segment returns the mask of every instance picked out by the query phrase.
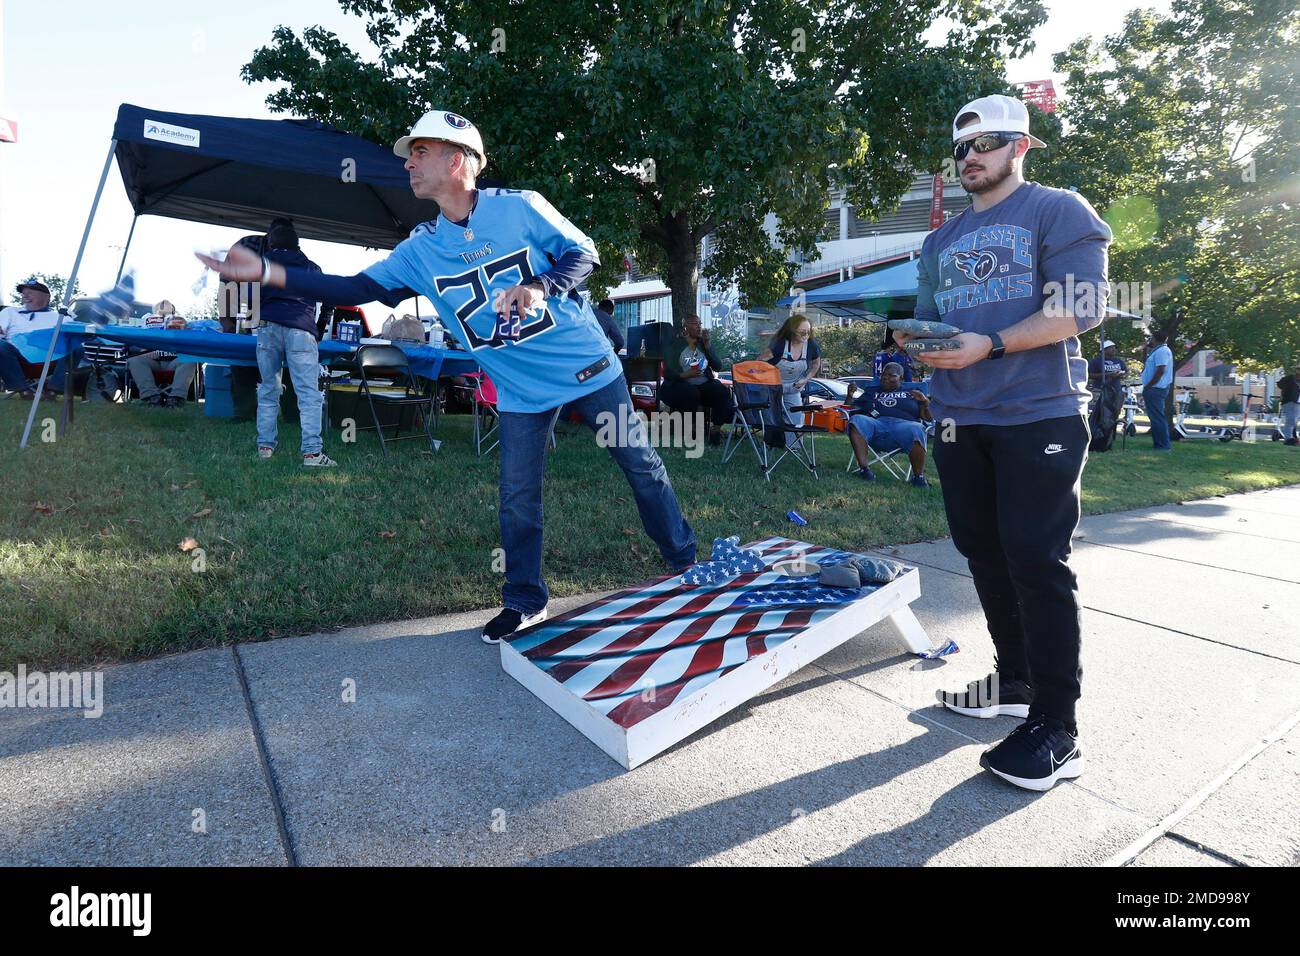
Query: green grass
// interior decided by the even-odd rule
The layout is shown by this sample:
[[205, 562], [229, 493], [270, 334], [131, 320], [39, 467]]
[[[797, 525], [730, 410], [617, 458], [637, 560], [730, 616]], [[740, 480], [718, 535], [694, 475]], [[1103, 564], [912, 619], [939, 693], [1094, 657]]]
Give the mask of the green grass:
[[[27, 405], [0, 401], [0, 669], [63, 667], [498, 605], [500, 578], [491, 565], [499, 541], [496, 518], [497, 455], [473, 457], [463, 416], [443, 419], [444, 449], [435, 457], [419, 442], [402, 442], [385, 462], [371, 433], [346, 446], [332, 433], [327, 449], [343, 466], [327, 473], [300, 468], [297, 426], [281, 424], [279, 453], [269, 463], [255, 460], [253, 425], [206, 420], [195, 409], [174, 413], [135, 406], [80, 405], [74, 427], [59, 441], [17, 448]], [[838, 435], [818, 442], [824, 477], [816, 482], [789, 459], [769, 484], [763, 483], [747, 447], [725, 468], [715, 448], [692, 460], [680, 449], [663, 453], [674, 485], [705, 552], [714, 536], [738, 533], [746, 540], [777, 534], [796, 535], [819, 545], [856, 548], [937, 538], [947, 534], [939, 489], [919, 491], [885, 476], [870, 486], [844, 473], [848, 441]], [[657, 551], [642, 530], [628, 489], [616, 467], [587, 430], [568, 425], [550, 459], [545, 493], [547, 581], [556, 597], [618, 587], [664, 573]], [[1084, 509], [1094, 514], [1294, 482], [1300, 457], [1278, 443], [1181, 443], [1172, 455], [1156, 456], [1143, 435], [1122, 451], [1093, 455], [1084, 477]], [[205, 551], [207, 569], [199, 574], [177, 544], [191, 535]], [[811, 521], [798, 531], [784, 518], [794, 508]]]

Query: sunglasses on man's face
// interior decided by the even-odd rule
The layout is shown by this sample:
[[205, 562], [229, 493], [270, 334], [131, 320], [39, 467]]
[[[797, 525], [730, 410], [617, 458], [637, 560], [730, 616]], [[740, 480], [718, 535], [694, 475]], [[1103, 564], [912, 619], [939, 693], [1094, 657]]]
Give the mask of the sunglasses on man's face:
[[953, 151], [954, 158], [959, 161], [964, 159], [972, 147], [976, 153], [986, 153], [1000, 148], [1023, 137], [1022, 133], [991, 132], [979, 135], [970, 140], [954, 144]]

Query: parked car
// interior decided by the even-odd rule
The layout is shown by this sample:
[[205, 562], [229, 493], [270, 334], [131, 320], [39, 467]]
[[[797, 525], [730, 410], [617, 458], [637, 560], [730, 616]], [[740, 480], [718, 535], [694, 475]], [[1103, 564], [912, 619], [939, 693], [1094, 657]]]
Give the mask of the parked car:
[[806, 404], [815, 404], [843, 403], [847, 401], [848, 383], [836, 379], [814, 378], [809, 380], [802, 391], [802, 396]]

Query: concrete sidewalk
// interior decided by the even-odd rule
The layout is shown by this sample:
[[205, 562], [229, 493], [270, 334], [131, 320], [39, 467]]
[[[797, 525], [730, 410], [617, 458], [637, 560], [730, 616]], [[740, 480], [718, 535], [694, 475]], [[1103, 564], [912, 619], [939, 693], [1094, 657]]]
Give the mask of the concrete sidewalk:
[[[1079, 715], [1088, 773], [1041, 796], [1010, 787], [978, 768], [979, 752], [1015, 727], [1014, 719], [968, 720], [933, 705], [934, 689], [958, 687], [992, 669], [992, 651], [965, 564], [946, 540], [888, 551], [922, 568], [922, 598], [913, 606], [932, 637], [957, 639], [962, 653], [934, 663], [904, 655], [888, 624], [879, 625], [629, 774], [500, 670], [497, 651], [478, 642], [476, 631], [490, 611], [184, 654], [105, 670], [105, 714], [94, 720], [69, 711], [0, 709], [0, 864], [788, 864], [1297, 865], [1300, 853], [1300, 485], [1278, 490], [1084, 519], [1073, 558], [1085, 604], [1085, 693]], [[342, 699], [354, 681], [356, 702]]]

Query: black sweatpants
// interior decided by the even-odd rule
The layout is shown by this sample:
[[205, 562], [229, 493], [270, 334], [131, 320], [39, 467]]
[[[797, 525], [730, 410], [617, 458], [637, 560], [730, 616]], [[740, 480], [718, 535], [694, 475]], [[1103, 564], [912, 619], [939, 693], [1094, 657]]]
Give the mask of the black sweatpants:
[[945, 424], [938, 424], [932, 456], [939, 472], [948, 521], [957, 550], [967, 559], [996, 650], [999, 674], [1027, 681], [1036, 691], [1029, 715], [1056, 717], [1075, 729], [1075, 707], [1081, 692], [1081, 624], [1076, 577], [1068, 565], [1072, 536], [1080, 517], [1080, 479], [1091, 433], [1082, 414], [1012, 426], [976, 425], [950, 427], [953, 440], [944, 442]]
[[716, 379], [709, 379], [697, 386], [680, 379], [664, 382], [659, 392], [659, 399], [677, 413], [693, 414], [702, 408], [707, 410], [711, 426], [719, 428], [732, 420], [732, 402], [730, 389]]

